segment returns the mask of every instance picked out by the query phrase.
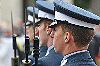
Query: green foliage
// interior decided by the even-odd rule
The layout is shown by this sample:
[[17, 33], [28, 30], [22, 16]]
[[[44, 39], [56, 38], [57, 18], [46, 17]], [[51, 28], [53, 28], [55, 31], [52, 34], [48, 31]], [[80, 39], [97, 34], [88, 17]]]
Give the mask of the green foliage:
[[91, 0], [74, 0], [74, 3], [75, 5], [84, 9], [88, 9], [90, 5]]

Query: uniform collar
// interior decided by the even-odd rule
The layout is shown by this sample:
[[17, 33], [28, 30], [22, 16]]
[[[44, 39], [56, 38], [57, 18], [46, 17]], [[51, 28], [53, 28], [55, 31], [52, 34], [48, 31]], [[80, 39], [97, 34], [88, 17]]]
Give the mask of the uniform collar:
[[48, 48], [47, 46], [41, 46], [40, 48], [40, 52], [46, 52]]
[[62, 61], [61, 60], [61, 65], [66, 63], [68, 59], [67, 58], [78, 53], [85, 52], [88, 50], [82, 50], [80, 51], [79, 51], [69, 54], [65, 56], [64, 57]]
[[49, 47], [45, 56], [47, 56], [50, 52], [51, 49], [54, 48], [54, 45], [53, 45]]

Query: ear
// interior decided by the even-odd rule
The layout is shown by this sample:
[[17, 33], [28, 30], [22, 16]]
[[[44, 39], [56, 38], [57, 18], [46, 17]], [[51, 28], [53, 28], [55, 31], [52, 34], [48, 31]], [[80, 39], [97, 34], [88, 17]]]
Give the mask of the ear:
[[65, 35], [64, 40], [65, 38], [65, 43], [68, 43], [70, 40], [71, 36], [70, 32], [66, 32]]
[[54, 31], [52, 30], [51, 34], [50, 32], [50, 37], [53, 38], [54, 38]]
[[46, 31], [48, 35], [50, 35], [52, 31], [52, 28], [48, 28], [47, 26]]

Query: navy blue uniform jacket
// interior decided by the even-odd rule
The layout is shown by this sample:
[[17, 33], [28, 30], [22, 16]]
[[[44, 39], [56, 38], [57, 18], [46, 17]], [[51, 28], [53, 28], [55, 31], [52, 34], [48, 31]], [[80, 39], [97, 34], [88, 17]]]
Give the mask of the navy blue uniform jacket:
[[[60, 66], [61, 62], [62, 58], [63, 60], [63, 55], [59, 54], [56, 53], [53, 47], [50, 51], [50, 55], [49, 53], [48, 55], [41, 58], [39, 58], [38, 62], [38, 66]], [[35, 66], [34, 62], [32, 66]]]
[[[48, 48], [47, 46], [41, 46], [40, 49], [40, 58], [44, 56], [45, 56], [46, 53]], [[31, 56], [28, 56], [28, 59], [32, 61], [32, 64], [34, 62], [35, 58], [34, 59], [33, 55], [29, 55]]]
[[67, 58], [68, 59], [65, 66], [97, 66], [91, 57], [89, 52], [87, 51], [85, 52], [83, 52], [75, 54]]

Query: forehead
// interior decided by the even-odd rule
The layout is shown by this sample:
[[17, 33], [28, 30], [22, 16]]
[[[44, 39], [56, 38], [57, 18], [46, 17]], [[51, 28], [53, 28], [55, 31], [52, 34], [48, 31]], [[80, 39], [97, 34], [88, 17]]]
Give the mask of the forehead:
[[62, 24], [58, 24], [54, 26], [54, 28], [59, 29], [61, 29]]
[[55, 25], [54, 28], [61, 28], [61, 26], [65, 25], [63, 23], [59, 23]]
[[44, 20], [41, 20], [37, 23], [40, 24], [44, 23]]

